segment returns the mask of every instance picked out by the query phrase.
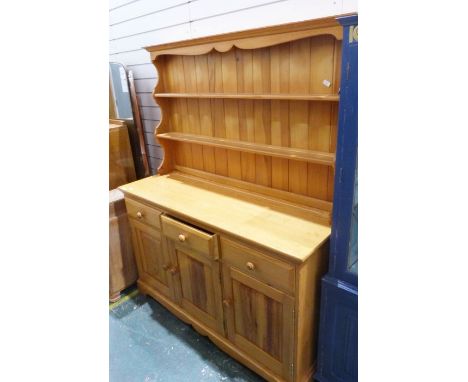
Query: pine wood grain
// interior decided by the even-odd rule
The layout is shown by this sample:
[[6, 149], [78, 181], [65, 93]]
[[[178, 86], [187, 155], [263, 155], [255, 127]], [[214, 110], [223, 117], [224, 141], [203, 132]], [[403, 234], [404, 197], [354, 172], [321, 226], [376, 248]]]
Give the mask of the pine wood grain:
[[339, 94], [334, 94], [327, 95], [319, 94], [280, 94], [282, 93], [272, 94], [266, 93], [262, 94], [242, 93], [243, 92], [235, 93], [209, 93], [205, 92], [185, 93], [155, 93], [154, 98], [184, 98], [207, 99], [236, 99], [267, 100], [288, 100], [311, 101], [339, 102]]
[[[119, 188], [129, 195], [146, 200], [156, 206], [176, 213], [183, 216], [187, 216], [206, 225], [252, 242], [258, 243], [293, 260], [303, 261], [330, 235], [330, 227], [313, 222], [317, 215], [304, 209], [284, 204], [242, 192], [233, 188], [218, 186], [212, 183], [207, 183], [193, 177], [179, 175], [175, 172], [167, 175], [149, 177]], [[288, 227], [289, 234], [284, 236], [284, 227]], [[220, 211], [230, 211], [224, 214]]]
[[133, 245], [136, 263], [138, 268], [139, 280], [143, 280], [169, 298], [174, 299], [174, 289], [172, 281], [165, 271], [165, 267], [169, 264], [169, 260], [167, 252], [161, 242], [161, 236], [160, 231], [145, 224], [139, 222], [130, 218]]
[[[295, 378], [299, 381], [312, 374], [314, 370], [316, 361], [319, 318], [320, 306], [320, 285], [318, 281], [326, 274], [328, 267], [329, 240], [326, 241], [308, 260], [297, 269], [297, 287], [296, 292], [298, 297], [296, 300], [296, 309], [298, 313], [299, 311], [296, 329], [297, 342], [298, 346], [296, 354], [295, 364], [296, 364]], [[309, 312], [309, 314], [304, 314], [301, 312]]]
[[163, 54], [177, 54], [194, 55], [207, 53], [215, 49], [220, 52], [224, 52], [236, 46], [242, 49], [254, 49], [279, 44], [284, 42], [296, 40], [306, 37], [328, 34], [332, 35], [338, 40], [342, 40], [343, 36], [342, 28], [338, 24], [334, 16], [318, 19], [308, 20], [235, 32], [168, 43], [147, 47], [146, 50], [151, 52], [152, 60]]
[[309, 208], [316, 209], [317, 214], [323, 217], [324, 224], [329, 224], [332, 207], [332, 202], [324, 201], [306, 196], [296, 194], [281, 190], [274, 189], [258, 185], [253, 183], [242, 181], [227, 177], [223, 177], [218, 175], [181, 166], [175, 166], [175, 170], [212, 182], [216, 184], [220, 184], [235, 188], [240, 189], [268, 197], [281, 200], [287, 202], [291, 202], [296, 205], [305, 206]]
[[[156, 99], [170, 104], [165, 112], [170, 114], [171, 127], [162, 131], [161, 141], [174, 140], [181, 142], [169, 147], [176, 152], [169, 155], [175, 158], [175, 165], [187, 167], [260, 185], [331, 202], [333, 193], [334, 170], [328, 167], [333, 165], [336, 142], [337, 106], [340, 75], [341, 42], [330, 35], [320, 35], [314, 37], [295, 40], [264, 48], [249, 50], [234, 48], [222, 52], [214, 51], [194, 56], [166, 56], [162, 62], [168, 78], [154, 95]], [[299, 150], [300, 154], [274, 149], [270, 150], [267, 146], [281, 147]], [[171, 135], [179, 132], [186, 135]], [[251, 147], [248, 143], [258, 144]]]
[[[222, 311], [219, 273], [220, 273], [217, 235], [211, 235], [162, 214], [161, 219], [162, 231], [168, 254], [171, 259], [171, 266], [167, 271], [173, 279], [174, 287], [174, 300], [180, 304], [182, 308], [195, 318], [219, 333], [224, 335], [224, 321]], [[181, 233], [187, 238], [181, 242], [179, 237]]]
[[224, 148], [237, 151], [254, 153], [281, 158], [299, 161], [311, 162], [330, 166], [334, 166], [335, 158], [334, 154], [326, 151], [317, 151], [305, 149], [300, 149], [255, 143], [241, 141], [221, 138], [190, 134], [178, 133], [166, 133], [156, 135], [160, 141], [166, 139], [181, 142], [189, 142], [195, 145], [200, 145]]
[[290, 366], [292, 361], [294, 342], [289, 330], [294, 326], [294, 299], [286, 294], [241, 272], [228, 264], [223, 264], [223, 293], [228, 302], [225, 312], [227, 320], [227, 332], [229, 340], [245, 353], [271, 370], [288, 382], [293, 379]]
[[[200, 134], [206, 136], [213, 136], [214, 132], [211, 105], [211, 100], [207, 99], [199, 99], [198, 103], [200, 119]], [[209, 82], [208, 59], [206, 55], [203, 56], [195, 56], [194, 61], [195, 59], [196, 84], [197, 92], [209, 92]], [[215, 173], [215, 162], [214, 149], [211, 147], [202, 147], [203, 165], [203, 170]]]

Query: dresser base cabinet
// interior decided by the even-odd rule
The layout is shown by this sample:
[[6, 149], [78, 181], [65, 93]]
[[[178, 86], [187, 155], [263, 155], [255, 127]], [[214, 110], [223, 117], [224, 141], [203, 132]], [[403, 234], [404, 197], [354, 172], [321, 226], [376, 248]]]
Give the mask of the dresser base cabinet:
[[130, 222], [139, 273], [138, 286], [141, 292], [154, 298], [182, 320], [190, 324], [203, 335], [207, 336], [223, 350], [270, 381], [308, 381], [314, 370], [315, 348], [318, 324], [319, 292], [318, 288], [320, 277], [326, 273], [328, 257], [328, 240], [324, 241], [304, 262], [297, 262], [254, 244], [249, 244], [221, 233], [210, 231], [205, 227], [196, 226], [158, 207], [127, 197], [126, 201], [130, 215]]

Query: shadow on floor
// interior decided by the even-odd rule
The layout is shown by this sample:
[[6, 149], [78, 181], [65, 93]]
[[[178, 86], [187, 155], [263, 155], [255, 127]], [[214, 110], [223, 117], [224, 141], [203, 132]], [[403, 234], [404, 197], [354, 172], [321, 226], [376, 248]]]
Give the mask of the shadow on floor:
[[109, 342], [110, 348], [110, 382], [145, 382], [149, 381], [186, 382], [209, 381], [262, 382], [264, 380], [219, 349], [206, 337], [201, 336], [194, 329], [177, 318], [156, 301], [149, 297], [138, 295], [129, 300], [111, 307], [110, 312]]

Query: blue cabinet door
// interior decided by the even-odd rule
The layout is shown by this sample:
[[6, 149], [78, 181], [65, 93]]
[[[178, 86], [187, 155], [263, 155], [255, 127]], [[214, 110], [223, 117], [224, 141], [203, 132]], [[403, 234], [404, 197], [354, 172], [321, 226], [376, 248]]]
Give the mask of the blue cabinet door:
[[357, 292], [352, 285], [342, 283], [338, 280], [325, 276], [322, 282], [321, 323], [318, 354], [319, 360], [317, 373], [314, 377], [321, 382], [351, 382], [358, 381], [358, 301]]

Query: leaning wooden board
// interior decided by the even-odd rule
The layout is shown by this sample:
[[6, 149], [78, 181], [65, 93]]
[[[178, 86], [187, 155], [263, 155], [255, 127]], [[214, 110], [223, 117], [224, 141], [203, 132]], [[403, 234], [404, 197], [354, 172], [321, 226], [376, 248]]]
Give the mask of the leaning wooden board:
[[147, 48], [159, 73], [159, 82], [153, 93], [162, 110], [162, 119], [155, 133], [165, 153], [158, 175], [119, 187], [125, 194], [139, 274], [138, 284], [141, 291], [150, 295], [225, 351], [270, 381], [310, 381], [315, 367], [320, 279], [327, 269], [334, 176], [334, 168], [341, 69], [341, 41], [343, 32], [335, 18], [326, 18], [165, 44]]
[[136, 180], [135, 168], [133, 159], [127, 127], [123, 121], [119, 120], [109, 120], [109, 190], [112, 190], [126, 183]]
[[124, 201], [124, 195], [117, 189], [109, 191], [109, 298], [111, 302], [120, 299], [120, 292], [137, 281], [138, 276], [131, 243], [131, 232]]

